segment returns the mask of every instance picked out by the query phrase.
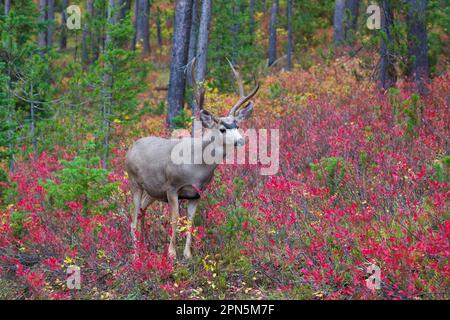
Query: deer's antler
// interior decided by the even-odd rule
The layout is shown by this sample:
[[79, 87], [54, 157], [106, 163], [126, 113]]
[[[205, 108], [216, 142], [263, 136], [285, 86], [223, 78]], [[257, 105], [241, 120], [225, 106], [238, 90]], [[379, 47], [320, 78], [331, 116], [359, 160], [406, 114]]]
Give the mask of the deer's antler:
[[232, 63], [227, 59], [228, 62], [232, 70], [237, 82], [239, 90], [240, 97], [238, 101], [232, 108], [229, 112], [229, 116], [234, 116], [239, 108], [252, 98], [257, 92], [259, 89], [259, 82], [250, 94], [246, 96], [245, 95], [244, 87], [241, 75], [240, 74], [234, 67]]
[[[196, 61], [196, 57], [194, 57], [191, 64], [191, 74], [193, 93], [199, 112], [200, 111], [204, 109], [205, 93], [205, 89], [203, 83], [200, 85], [198, 85], [196, 79], [195, 75]], [[219, 122], [219, 120], [216, 116], [211, 113], [211, 115], [216, 122]]]

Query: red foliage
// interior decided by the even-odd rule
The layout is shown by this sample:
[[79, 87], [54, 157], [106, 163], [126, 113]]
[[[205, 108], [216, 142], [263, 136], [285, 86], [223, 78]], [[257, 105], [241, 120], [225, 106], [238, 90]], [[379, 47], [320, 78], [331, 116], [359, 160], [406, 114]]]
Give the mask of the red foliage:
[[[408, 298], [436, 296], [448, 289], [450, 276], [449, 258], [450, 223], [448, 219], [449, 183], [436, 181], [433, 164], [447, 149], [449, 115], [446, 94], [450, 80], [447, 75], [434, 80], [431, 89], [432, 94], [422, 102], [424, 109], [419, 122], [411, 132], [407, 127], [407, 114], [395, 108], [388, 96], [371, 97], [366, 91], [353, 94], [344, 105], [338, 105], [319, 99], [310, 99], [306, 107], [294, 108], [288, 103], [284, 106], [282, 119], [269, 115], [254, 123], [255, 127], [271, 128], [276, 124], [281, 129], [280, 170], [277, 176], [261, 177], [258, 168], [250, 166], [221, 166], [219, 176], [205, 193], [210, 194], [199, 213], [203, 222], [193, 227], [195, 254], [203, 258], [225, 252], [232, 246], [250, 262], [259, 282], [269, 283], [271, 289], [284, 293], [299, 287], [308, 288], [326, 298]], [[82, 214], [83, 203], [69, 203], [66, 210], [53, 210], [46, 202], [46, 194], [39, 181], [50, 177], [62, 167], [56, 156], [44, 153], [35, 161], [22, 162], [11, 179], [17, 186], [18, 202], [0, 212], [0, 277], [14, 280], [15, 288], [23, 297], [62, 299], [86, 297], [97, 298], [107, 291], [117, 297], [127, 296], [145, 283], [148, 297], [188, 297], [197, 281], [193, 278], [175, 279], [171, 277], [176, 267], [167, 257], [166, 249], [169, 232], [166, 209], [153, 208], [147, 219], [148, 234], [151, 244], [133, 249], [129, 228], [129, 208], [128, 181], [123, 172], [124, 150], [116, 150], [109, 179], [121, 183], [117, 198], [106, 200], [118, 202], [117, 210], [99, 215]], [[80, 265], [82, 273], [82, 293], [65, 288], [65, 270], [69, 264]], [[382, 288], [374, 293], [365, 286], [366, 268], [372, 262], [381, 268]], [[331, 172], [322, 159], [337, 158], [338, 164]], [[216, 277], [205, 268], [196, 271], [211, 282]], [[412, 93], [403, 88], [398, 99], [407, 101]], [[242, 177], [245, 187], [239, 191], [233, 177]], [[13, 219], [13, 213], [26, 214], [19, 222]], [[22, 231], [19, 235], [14, 226], [19, 223]], [[238, 222], [227, 229], [233, 218]]]

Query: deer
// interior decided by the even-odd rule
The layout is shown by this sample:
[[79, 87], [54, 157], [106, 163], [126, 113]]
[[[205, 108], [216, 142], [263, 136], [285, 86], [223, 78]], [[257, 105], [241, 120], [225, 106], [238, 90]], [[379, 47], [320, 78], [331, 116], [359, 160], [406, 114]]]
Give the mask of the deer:
[[[220, 117], [204, 108], [204, 102], [205, 90], [203, 85], [199, 86], [195, 80], [194, 71], [195, 59], [192, 63], [192, 81], [193, 95], [199, 111], [199, 116], [204, 132], [200, 138], [190, 137], [179, 139], [169, 139], [153, 136], [142, 138], [136, 141], [126, 154], [125, 166], [129, 179], [134, 209], [132, 213], [131, 230], [133, 242], [136, 246], [137, 240], [136, 232], [139, 218], [141, 223], [140, 229], [141, 237], [146, 243], [145, 230], [145, 213], [148, 207], [156, 201], [168, 203], [170, 214], [171, 234], [168, 252], [169, 258], [176, 259], [176, 235], [179, 218], [180, 200], [187, 200], [187, 225], [191, 227], [202, 192], [210, 182], [218, 165], [217, 163], [207, 163], [202, 160], [186, 163], [176, 163], [171, 156], [174, 149], [187, 144], [199, 143], [202, 150], [208, 146], [214, 148], [213, 152], [224, 157], [228, 147], [235, 148], [245, 146], [245, 140], [239, 132], [239, 124], [248, 119], [252, 113], [254, 104], [251, 100], [256, 94], [260, 87], [258, 82], [253, 90], [246, 96], [243, 81], [241, 76], [230, 61], [228, 61], [237, 83], [239, 90], [239, 99], [232, 107], [226, 116]], [[186, 237], [186, 242], [183, 255], [186, 260], [192, 260], [191, 246], [192, 235], [189, 230]], [[212, 138], [220, 136], [224, 139], [218, 139]]]

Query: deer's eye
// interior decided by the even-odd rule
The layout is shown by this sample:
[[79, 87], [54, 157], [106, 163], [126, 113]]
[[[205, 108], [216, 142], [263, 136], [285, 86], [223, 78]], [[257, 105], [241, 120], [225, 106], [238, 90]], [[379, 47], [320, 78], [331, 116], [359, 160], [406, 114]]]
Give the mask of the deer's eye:
[[226, 129], [224, 128], [220, 128], [220, 131], [223, 135], [226, 131]]

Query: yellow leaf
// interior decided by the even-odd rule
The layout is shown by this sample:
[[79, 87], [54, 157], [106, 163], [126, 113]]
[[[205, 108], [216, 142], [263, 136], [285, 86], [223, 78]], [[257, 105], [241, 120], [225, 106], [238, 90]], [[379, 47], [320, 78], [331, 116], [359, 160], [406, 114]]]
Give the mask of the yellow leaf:
[[74, 262], [74, 260], [70, 257], [66, 257], [64, 261], [64, 263], [69, 264], [75, 263]]

